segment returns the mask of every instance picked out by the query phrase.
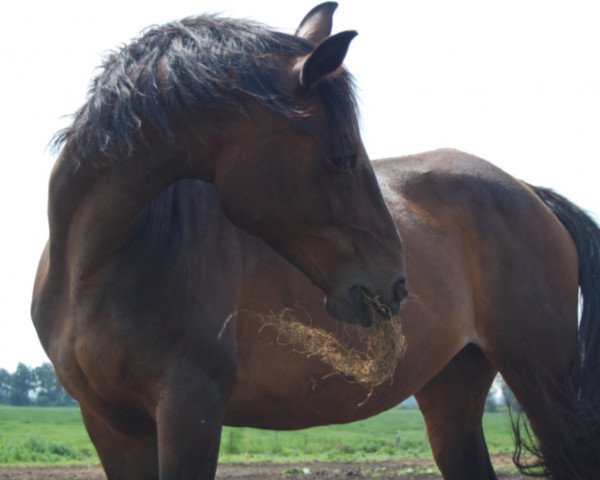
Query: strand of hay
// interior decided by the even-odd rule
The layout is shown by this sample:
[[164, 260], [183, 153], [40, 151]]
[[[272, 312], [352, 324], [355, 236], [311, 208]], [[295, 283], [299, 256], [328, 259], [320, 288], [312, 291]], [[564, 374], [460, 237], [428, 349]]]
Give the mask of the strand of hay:
[[406, 351], [406, 342], [401, 330], [400, 318], [383, 319], [376, 315], [372, 327], [362, 329], [366, 334], [361, 335], [360, 348], [350, 347], [344, 344], [332, 333], [323, 329], [297, 321], [293, 311], [287, 308], [278, 314], [259, 315], [264, 325], [261, 329], [267, 326], [272, 327], [277, 331], [279, 344], [292, 345], [295, 350], [308, 356], [315, 356], [333, 369], [332, 374], [340, 374], [351, 381], [370, 389], [369, 397], [374, 388], [393, 378], [398, 361]]

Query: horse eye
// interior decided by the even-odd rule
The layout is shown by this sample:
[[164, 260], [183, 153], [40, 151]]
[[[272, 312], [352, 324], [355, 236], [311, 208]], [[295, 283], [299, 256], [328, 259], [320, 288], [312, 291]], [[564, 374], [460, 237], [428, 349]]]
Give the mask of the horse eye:
[[346, 155], [340, 156], [333, 157], [333, 163], [339, 170], [348, 172], [349, 171], [353, 171], [356, 165], [357, 155]]

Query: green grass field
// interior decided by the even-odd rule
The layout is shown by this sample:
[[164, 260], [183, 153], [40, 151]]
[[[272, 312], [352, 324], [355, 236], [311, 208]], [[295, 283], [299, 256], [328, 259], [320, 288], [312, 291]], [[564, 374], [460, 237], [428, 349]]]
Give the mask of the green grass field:
[[[355, 461], [409, 458], [432, 458], [424, 431], [423, 421], [419, 411], [396, 408], [370, 419], [346, 425], [322, 427], [293, 432], [281, 432], [242, 428], [225, 428], [222, 437], [220, 462], [335, 460], [344, 461]], [[99, 460], [83, 426], [79, 410], [73, 407], [18, 407], [0, 406], [0, 464], [65, 463], [95, 463]], [[487, 413], [483, 419], [487, 441], [492, 453], [512, 453], [512, 441], [508, 416], [505, 412]]]
[[84, 428], [79, 410], [75, 407], [13, 407], [0, 405], [0, 464], [41, 463], [97, 462], [97, 456]]

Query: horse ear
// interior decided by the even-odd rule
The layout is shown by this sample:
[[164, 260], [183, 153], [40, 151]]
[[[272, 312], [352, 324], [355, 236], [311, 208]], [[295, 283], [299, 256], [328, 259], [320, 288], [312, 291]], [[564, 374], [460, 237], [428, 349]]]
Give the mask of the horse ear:
[[350, 43], [357, 35], [357, 31], [345, 31], [332, 36], [328, 38], [319, 44], [312, 53], [302, 59], [297, 66], [300, 72], [300, 85], [305, 88], [311, 88], [324, 78], [332, 74], [341, 67], [348, 50]]
[[322, 42], [325, 39], [330, 36], [332, 27], [332, 20], [333, 14], [338, 6], [337, 2], [325, 2], [314, 7], [304, 18], [297, 29], [295, 35], [303, 38], [315, 44]]

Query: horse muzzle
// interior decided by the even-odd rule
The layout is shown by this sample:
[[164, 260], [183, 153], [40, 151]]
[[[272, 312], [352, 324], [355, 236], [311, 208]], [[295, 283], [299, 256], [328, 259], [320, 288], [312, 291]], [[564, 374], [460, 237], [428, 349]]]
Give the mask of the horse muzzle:
[[402, 302], [408, 295], [405, 278], [401, 277], [394, 282], [387, 295], [375, 293], [377, 290], [364, 285], [354, 285], [344, 291], [332, 293], [326, 297], [325, 306], [329, 314], [338, 320], [347, 323], [370, 327], [374, 321], [386, 321], [400, 312]]

